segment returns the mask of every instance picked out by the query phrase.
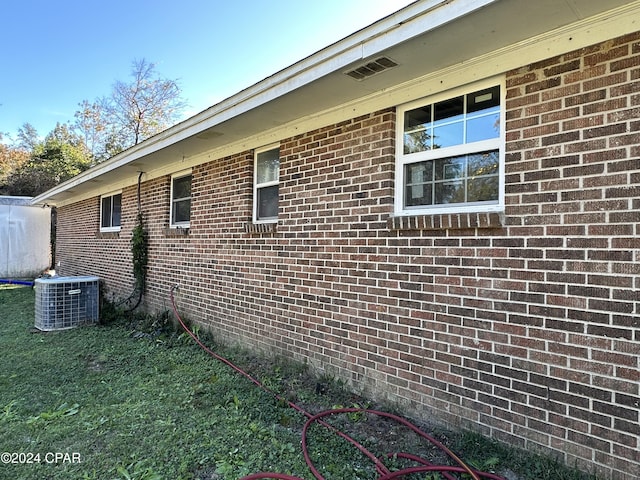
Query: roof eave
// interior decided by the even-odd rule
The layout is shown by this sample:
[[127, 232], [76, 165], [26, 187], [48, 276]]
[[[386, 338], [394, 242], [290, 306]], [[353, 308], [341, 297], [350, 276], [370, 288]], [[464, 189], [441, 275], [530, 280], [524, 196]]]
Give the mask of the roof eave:
[[229, 119], [256, 108], [348, 65], [374, 55], [415, 36], [440, 27], [444, 24], [499, 0], [428, 0], [415, 2], [294, 64], [144, 141], [118, 154], [106, 161], [72, 178], [33, 198], [32, 204], [43, 205], [53, 198], [78, 186], [185, 139], [199, 134]]
[[[613, 25], [619, 34], [638, 30], [634, 21], [640, 14], [640, 0], [543, 0], [522, 20], [523, 13], [530, 5], [529, 0], [421, 0], [347, 37], [129, 149], [34, 198], [33, 204], [63, 205], [135, 184], [134, 172], [144, 171], [150, 179], [211, 159], [211, 155], [226, 156], [259, 146], [260, 142], [270, 143], [295, 133], [301, 125], [315, 128], [326, 120], [341, 121], [340, 116], [352, 114], [355, 105], [372, 105], [371, 98], [381, 98], [375, 108], [386, 108], [429, 93], [424, 88], [414, 91], [412, 84], [473, 65], [477, 58], [492, 68], [483, 73], [495, 75], [521, 65], [519, 51], [528, 52], [528, 61], [540, 61], [552, 53], [557, 54], [611, 38]], [[374, 59], [380, 55], [398, 56], [400, 66], [361, 82], [344, 75], [347, 71]]]

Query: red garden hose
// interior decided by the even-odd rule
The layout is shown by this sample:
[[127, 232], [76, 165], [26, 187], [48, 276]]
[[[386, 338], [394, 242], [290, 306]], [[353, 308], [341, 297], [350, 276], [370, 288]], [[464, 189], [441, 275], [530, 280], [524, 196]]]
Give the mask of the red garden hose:
[[[207, 353], [248, 379], [257, 386], [272, 395], [279, 401], [285, 403], [290, 407], [307, 417], [302, 433], [302, 444], [303, 454], [308, 467], [317, 480], [325, 480], [314, 465], [308, 450], [307, 435], [309, 428], [315, 423], [322, 425], [349, 442], [373, 462], [378, 473], [378, 480], [388, 480], [397, 479], [413, 473], [432, 472], [439, 472], [447, 480], [456, 480], [452, 473], [461, 473], [469, 475], [472, 480], [505, 480], [501, 477], [490, 473], [480, 472], [471, 468], [446, 446], [405, 419], [390, 413], [367, 409], [352, 408], [332, 409], [314, 415], [306, 411], [301, 407], [287, 400], [235, 365], [206, 346], [184, 323], [178, 311], [175, 300], [174, 293], [178, 286], [171, 287], [170, 298], [174, 313], [181, 326], [190, 337]], [[411, 460], [420, 465], [391, 472], [380, 459], [355, 440], [324, 421], [325, 417], [345, 413], [366, 413], [390, 419], [408, 428], [418, 435], [431, 443], [449, 456], [459, 466], [433, 465], [423, 458], [407, 453], [391, 453], [386, 456]], [[288, 480], [305, 480], [298, 477], [284, 474], [269, 472], [262, 472], [243, 477], [239, 480], [257, 480], [261, 479]]]

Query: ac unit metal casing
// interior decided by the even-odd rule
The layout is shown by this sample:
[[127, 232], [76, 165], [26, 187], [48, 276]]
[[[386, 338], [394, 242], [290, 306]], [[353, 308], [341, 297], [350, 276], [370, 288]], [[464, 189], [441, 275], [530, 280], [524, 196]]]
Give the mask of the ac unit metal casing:
[[95, 276], [70, 276], [64, 277], [39, 278], [35, 280], [35, 328], [44, 331], [49, 331], [73, 328], [79, 325], [97, 323], [99, 319], [99, 278]]

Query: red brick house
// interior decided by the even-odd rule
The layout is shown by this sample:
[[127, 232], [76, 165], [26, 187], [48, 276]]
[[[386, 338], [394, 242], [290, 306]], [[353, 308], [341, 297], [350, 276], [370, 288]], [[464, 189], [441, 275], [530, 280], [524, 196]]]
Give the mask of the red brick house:
[[34, 203], [58, 206], [57, 269], [61, 275], [100, 275], [110, 295], [127, 296], [133, 287], [130, 241], [137, 210], [138, 178], [141, 207], [149, 234], [150, 259], [144, 308], [154, 311], [169, 309], [169, 288], [178, 283], [178, 306], [188, 318], [209, 327], [218, 338], [308, 362], [315, 369], [345, 380], [353, 390], [395, 402], [411, 415], [438, 419], [447, 425], [472, 428], [513, 445], [549, 454], [610, 479], [638, 479], [640, 468], [640, 2], [608, 0], [511, 0], [445, 1], [421, 0], [305, 59], [34, 199]]

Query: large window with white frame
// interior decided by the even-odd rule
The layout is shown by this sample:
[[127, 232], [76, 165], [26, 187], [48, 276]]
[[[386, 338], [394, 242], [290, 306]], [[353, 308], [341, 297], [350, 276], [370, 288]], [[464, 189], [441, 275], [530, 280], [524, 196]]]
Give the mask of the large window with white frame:
[[398, 125], [397, 146], [395, 215], [401, 215], [494, 211], [504, 209], [504, 142], [503, 87], [501, 79], [477, 84], [398, 107]]
[[279, 197], [279, 178], [280, 156], [279, 145], [271, 146], [255, 150], [254, 161], [253, 223], [271, 223], [276, 222], [278, 217]]
[[172, 175], [171, 180], [171, 211], [170, 226], [176, 228], [188, 228], [190, 225], [191, 201], [191, 191], [192, 175], [190, 170]]
[[101, 196], [100, 203], [100, 232], [115, 232], [120, 231], [121, 227], [122, 192], [116, 192]]

